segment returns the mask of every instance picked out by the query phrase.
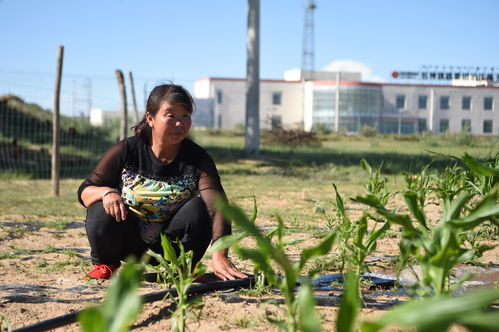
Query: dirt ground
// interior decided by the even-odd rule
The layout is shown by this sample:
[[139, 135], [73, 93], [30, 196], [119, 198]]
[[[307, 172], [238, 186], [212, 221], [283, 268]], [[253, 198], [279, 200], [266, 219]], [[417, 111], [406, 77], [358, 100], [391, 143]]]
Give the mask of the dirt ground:
[[[81, 268], [90, 269], [89, 248], [82, 221], [74, 221], [63, 230], [41, 227], [39, 223], [18, 222], [14, 220], [0, 220], [0, 251], [3, 255], [0, 260], [0, 311], [9, 319], [13, 329], [33, 324], [52, 318], [82, 310], [101, 301], [110, 281], [90, 282], [82, 281], [83, 272]], [[269, 312], [278, 313], [277, 307], [266, 303], [266, 297], [255, 297], [243, 296], [233, 290], [203, 294], [204, 308], [199, 319], [189, 319], [188, 324], [189, 331], [240, 331], [277, 330], [265, 320], [265, 314]], [[142, 313], [131, 328], [135, 331], [164, 331], [170, 329], [169, 311], [170, 301], [166, 300], [144, 304]], [[322, 290], [316, 292], [318, 307], [325, 330], [333, 332], [341, 291]], [[367, 306], [362, 312], [362, 319], [371, 319], [383, 313], [383, 306], [394, 301], [407, 299], [401, 294], [389, 295], [378, 294], [366, 302]], [[389, 237], [379, 242], [377, 257], [391, 257], [398, 253], [397, 241]], [[300, 247], [306, 247], [318, 240], [307, 234], [296, 234], [292, 237], [301, 237], [307, 240], [298, 246], [289, 248], [289, 256], [297, 255]], [[481, 260], [485, 264], [497, 266], [498, 248], [485, 253]], [[140, 289], [141, 294], [157, 292], [163, 289], [161, 285], [151, 282], [143, 282]], [[248, 273], [252, 272], [251, 264], [235, 259], [235, 263], [239, 268]], [[55, 331], [81, 331], [77, 323], [56, 329]], [[386, 274], [386, 270], [379, 268], [379, 272]], [[454, 331], [464, 331], [456, 327]], [[275, 294], [274, 298], [279, 299], [279, 295]]]

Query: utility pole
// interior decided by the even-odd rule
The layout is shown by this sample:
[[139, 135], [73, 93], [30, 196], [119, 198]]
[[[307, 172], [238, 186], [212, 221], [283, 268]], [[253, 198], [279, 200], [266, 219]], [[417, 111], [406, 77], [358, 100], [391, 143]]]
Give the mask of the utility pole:
[[248, 0], [247, 44], [247, 66], [246, 89], [246, 111], [245, 134], [245, 150], [246, 156], [254, 156], [259, 155], [260, 151], [259, 145], [260, 145], [259, 107], [259, 29], [259, 15], [260, 7], [259, 0]]

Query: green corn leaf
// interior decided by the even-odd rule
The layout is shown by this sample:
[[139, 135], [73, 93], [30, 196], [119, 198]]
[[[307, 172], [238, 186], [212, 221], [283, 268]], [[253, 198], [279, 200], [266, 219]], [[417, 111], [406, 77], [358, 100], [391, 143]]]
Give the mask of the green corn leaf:
[[305, 282], [300, 286], [300, 290], [298, 296], [299, 316], [300, 318], [299, 323], [300, 327], [300, 331], [305, 332], [319, 332], [323, 330], [318, 314], [315, 308], [315, 298], [311, 287], [309, 282]]
[[372, 174], [372, 168], [369, 164], [365, 159], [362, 159], [360, 163], [361, 163], [361, 167], [365, 170], [370, 174]]
[[365, 249], [362, 242], [366, 233], [367, 233], [367, 224], [366, 215], [364, 215], [357, 221], [359, 226], [357, 232], [354, 237], [353, 243], [359, 248]]
[[285, 253], [272, 245], [269, 238], [264, 236], [254, 223], [250, 222], [241, 209], [230, 205], [226, 202], [222, 201], [218, 201], [217, 203], [222, 213], [226, 218], [234, 221], [238, 226], [249, 234], [255, 237], [259, 248], [264, 254], [269, 255], [281, 266], [285, 272], [290, 287], [296, 283], [297, 277], [292, 265]]
[[300, 257], [299, 268], [300, 272], [303, 267], [311, 258], [327, 254], [337, 239], [337, 232], [331, 232], [324, 240], [317, 245], [313, 247], [305, 249], [301, 252]]
[[482, 199], [479, 203], [467, 216], [463, 217], [458, 220], [452, 220], [452, 224], [459, 225], [462, 230], [468, 230], [473, 228], [483, 221], [488, 219], [492, 216], [496, 216], [499, 215], [499, 205], [497, 202], [497, 192], [492, 192]]
[[172, 262], [175, 266], [179, 266], [177, 255], [170, 241], [166, 235], [162, 234], [161, 235], [161, 246], [162, 244], [164, 258], [168, 261]]
[[335, 189], [336, 199], [336, 205], [342, 216], [345, 216], [346, 212], [344, 205], [343, 200], [337, 189], [336, 183], [335, 185], [333, 182], [334, 191]]
[[336, 324], [336, 330], [344, 332], [350, 332], [354, 331], [356, 319], [360, 309], [361, 304], [359, 296], [359, 291], [358, 287], [359, 283], [359, 278], [353, 271], [349, 271], [346, 276], [344, 291], [341, 301], [337, 319]]
[[376, 209], [376, 211], [387, 219], [391, 222], [403, 226], [406, 230], [417, 231], [412, 224], [409, 216], [404, 214], [397, 214], [390, 211], [385, 208], [380, 202], [378, 198], [372, 195], [365, 196], [359, 196], [355, 197], [352, 201], [370, 206]]
[[208, 253], [212, 253], [215, 251], [223, 250], [232, 247], [233, 245], [238, 243], [244, 238], [248, 235], [247, 232], [242, 232], [240, 233], [234, 236], [234, 234], [221, 237], [212, 244], [208, 252]]
[[478, 311], [473, 313], [468, 314], [463, 317], [458, 319], [457, 323], [467, 328], [471, 331], [490, 332], [498, 332], [499, 311], [483, 312]]
[[463, 192], [457, 196], [454, 200], [445, 202], [444, 209], [442, 216], [441, 222], [446, 222], [450, 220], [459, 218], [461, 211], [466, 204], [471, 198], [472, 194], [467, 192]]
[[95, 332], [99, 331], [120, 332], [129, 331], [129, 326], [141, 311], [142, 305], [142, 300], [138, 292], [139, 283], [142, 277], [143, 270], [138, 267], [134, 260], [126, 264], [120, 273], [112, 278], [102, 306], [90, 308], [79, 314], [78, 318], [85, 332]]
[[146, 253], [150, 256], [154, 258], [159, 262], [161, 266], [167, 267], [169, 264], [163, 257], [163, 256], [157, 253], [150, 249], [148, 249]]
[[486, 176], [499, 176], [499, 168], [493, 168], [483, 164], [478, 161], [467, 153], [465, 153], [465, 155], [461, 158], [464, 163], [472, 170], [477, 173]]
[[304, 241], [304, 239], [296, 238], [291, 238], [284, 241], [284, 246], [287, 246], [296, 244], [300, 243]]
[[381, 239], [389, 228], [390, 228], [390, 224], [389, 222], [385, 222], [382, 227], [375, 231], [370, 233], [368, 236], [365, 246], [370, 250], [375, 245], [377, 240]]
[[418, 196], [415, 192], [411, 191], [408, 191], [404, 193], [404, 198], [407, 206], [409, 210], [416, 219], [421, 226], [423, 226], [424, 229], [428, 230], [428, 227], [426, 221], [426, 217], [424, 211], [421, 206], [419, 206], [418, 200]]
[[[398, 306], [373, 322], [366, 322], [362, 324], [362, 332], [376, 332], [389, 325], [401, 325], [427, 331], [438, 331], [443, 327], [447, 328], [451, 324], [457, 322], [466, 321], [466, 318], [469, 314], [473, 322], [477, 322], [477, 311], [499, 299], [499, 289], [485, 289], [459, 298], [455, 298], [448, 296], [437, 296], [420, 301], [413, 301]], [[484, 322], [488, 322], [488, 313], [479, 313], [485, 317]]]
[[258, 211], [257, 205], [256, 202], [256, 198], [257, 197], [253, 196], [253, 207], [252, 216], [250, 220], [253, 223], [255, 223], [257, 217]]

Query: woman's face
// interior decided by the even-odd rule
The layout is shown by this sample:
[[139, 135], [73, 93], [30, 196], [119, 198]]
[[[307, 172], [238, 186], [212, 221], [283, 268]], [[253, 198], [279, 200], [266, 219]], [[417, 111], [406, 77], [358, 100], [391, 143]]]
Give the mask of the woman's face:
[[146, 115], [148, 123], [152, 130], [152, 134], [153, 142], [157, 140], [168, 145], [173, 145], [178, 144], [188, 135], [191, 125], [191, 113], [181, 104], [173, 104], [165, 103], [157, 112], [155, 116], [153, 116], [149, 113]]

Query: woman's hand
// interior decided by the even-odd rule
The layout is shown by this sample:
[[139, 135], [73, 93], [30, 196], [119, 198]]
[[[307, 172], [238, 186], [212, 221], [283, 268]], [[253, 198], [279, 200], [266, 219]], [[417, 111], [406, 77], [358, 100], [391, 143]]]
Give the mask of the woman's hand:
[[239, 278], [247, 278], [248, 276], [244, 274], [235, 267], [232, 263], [228, 257], [228, 249], [213, 252], [212, 257], [212, 268], [216, 276], [223, 280], [233, 280]]
[[102, 204], [104, 209], [106, 213], [112, 216], [118, 222], [122, 221], [126, 219], [127, 211], [124, 204], [121, 196], [117, 192], [113, 192], [107, 194], [102, 197]]

